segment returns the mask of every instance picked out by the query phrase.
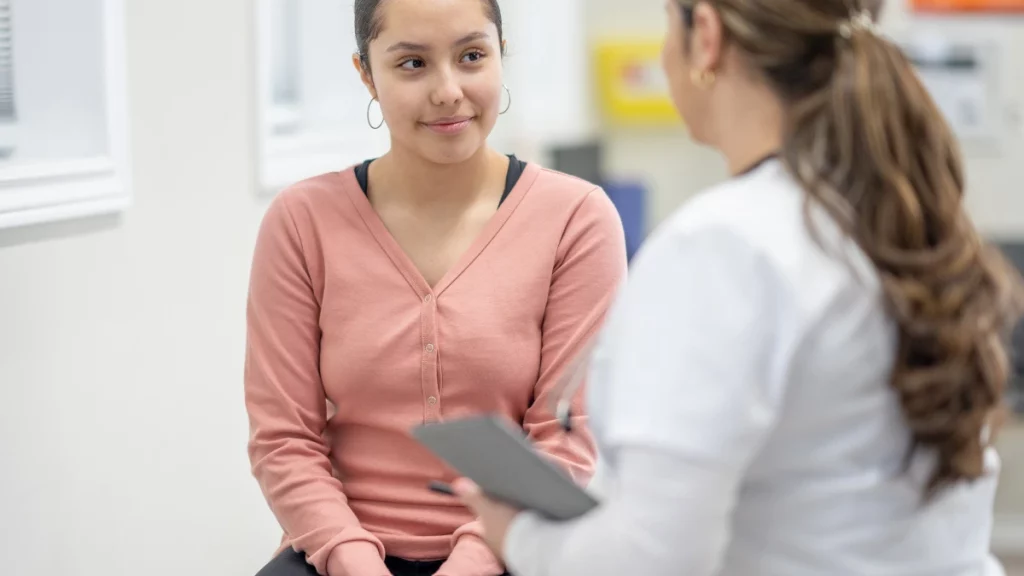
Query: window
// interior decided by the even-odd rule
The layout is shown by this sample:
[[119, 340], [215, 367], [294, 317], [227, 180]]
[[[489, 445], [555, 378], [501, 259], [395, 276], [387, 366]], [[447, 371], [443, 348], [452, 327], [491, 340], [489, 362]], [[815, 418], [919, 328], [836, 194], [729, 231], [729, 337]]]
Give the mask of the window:
[[356, 50], [351, 2], [343, 0], [257, 0], [257, 38], [258, 145], [261, 192], [272, 194], [299, 180], [333, 170], [339, 170], [386, 151], [388, 142], [387, 127], [372, 130], [365, 119], [370, 97], [350, 63], [351, 56]]
[[299, 0], [275, 0], [272, 5], [273, 11], [271, 17], [271, 42], [272, 50], [270, 124], [271, 132], [275, 134], [283, 134], [299, 129], [299, 113], [301, 100], [299, 77], [301, 65], [299, 36], [301, 32], [299, 18], [300, 11]]
[[513, 143], [543, 152], [555, 145], [574, 145], [588, 142], [592, 134], [590, 100], [592, 92], [590, 73], [591, 62], [585, 25], [586, 19], [584, 0], [503, 0], [502, 5], [505, 37], [508, 44], [508, 55], [505, 62], [505, 80], [512, 97], [512, 105], [497, 127], [496, 134]]
[[10, 0], [0, 0], [0, 159], [9, 157], [13, 152], [15, 145], [16, 123], [16, 108], [14, 98], [14, 66], [12, 50], [12, 33]]
[[0, 227], [12, 227], [118, 211], [129, 205], [127, 126], [125, 94], [123, 8], [122, 0], [0, 0]]

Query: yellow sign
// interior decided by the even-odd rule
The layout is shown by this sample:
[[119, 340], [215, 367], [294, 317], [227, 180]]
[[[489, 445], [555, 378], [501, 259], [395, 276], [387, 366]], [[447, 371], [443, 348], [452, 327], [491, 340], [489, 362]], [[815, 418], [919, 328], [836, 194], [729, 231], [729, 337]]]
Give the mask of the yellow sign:
[[605, 117], [616, 124], [658, 126], [679, 124], [680, 120], [670, 98], [666, 80], [660, 63], [661, 49], [661, 40], [639, 41], [610, 41], [599, 43], [595, 50], [595, 65], [601, 108]]

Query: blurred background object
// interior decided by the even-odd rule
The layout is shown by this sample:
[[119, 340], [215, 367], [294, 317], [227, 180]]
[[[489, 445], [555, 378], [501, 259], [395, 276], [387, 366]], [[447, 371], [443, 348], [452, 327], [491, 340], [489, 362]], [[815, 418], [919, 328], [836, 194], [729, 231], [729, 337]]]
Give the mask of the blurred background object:
[[0, 159], [8, 158], [13, 154], [17, 139], [17, 111], [14, 96], [13, 24], [11, 10], [11, 0], [0, 0]]
[[[0, 149], [9, 151], [0, 162], [0, 461], [1, 572], [14, 576], [211, 575], [255, 574], [276, 547], [279, 530], [249, 472], [245, 448], [248, 430], [241, 388], [248, 267], [255, 235], [266, 205], [283, 186], [307, 175], [343, 167], [386, 150], [387, 129], [371, 130], [366, 114], [378, 114], [352, 68], [352, 0], [0, 0]], [[659, 40], [666, 26], [663, 0], [504, 0], [509, 46], [506, 83], [513, 99], [491, 138], [495, 147], [599, 183], [621, 211], [631, 256], [652, 228], [693, 194], [727, 176], [721, 158], [692, 142], [669, 109], [658, 67]], [[1024, 162], [1024, 0], [937, 2], [889, 0], [883, 27], [910, 51], [962, 141], [968, 176], [967, 204], [981, 231], [1024, 267], [1024, 202], [1019, 171]], [[1024, 426], [1018, 418], [999, 437], [1003, 468], [993, 545], [1009, 562], [1024, 557]], [[1015, 403], [1024, 411], [1024, 377], [1017, 376]], [[1024, 371], [1024, 334], [1017, 334], [1018, 368]], [[999, 12], [976, 13], [987, 4]]]

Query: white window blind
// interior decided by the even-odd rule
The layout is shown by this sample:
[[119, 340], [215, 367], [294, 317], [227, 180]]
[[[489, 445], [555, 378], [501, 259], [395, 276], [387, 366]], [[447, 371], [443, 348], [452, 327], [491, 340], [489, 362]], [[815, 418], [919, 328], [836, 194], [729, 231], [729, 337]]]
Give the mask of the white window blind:
[[16, 105], [14, 96], [13, 39], [13, 32], [11, 4], [12, 0], [0, 0], [0, 121], [13, 121], [16, 116]]

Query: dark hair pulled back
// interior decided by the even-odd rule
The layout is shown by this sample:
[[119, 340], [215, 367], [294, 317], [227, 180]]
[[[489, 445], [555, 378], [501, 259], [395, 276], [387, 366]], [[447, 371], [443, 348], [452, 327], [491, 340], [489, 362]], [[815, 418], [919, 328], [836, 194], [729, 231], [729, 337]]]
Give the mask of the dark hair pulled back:
[[[381, 11], [382, 5], [389, 0], [355, 0], [354, 7], [355, 34], [357, 45], [357, 51], [364, 70], [370, 71], [369, 52], [369, 45], [379, 34], [383, 26]], [[501, 9], [497, 0], [481, 0], [484, 4], [487, 17], [497, 26], [499, 45], [503, 45], [503, 30]]]

